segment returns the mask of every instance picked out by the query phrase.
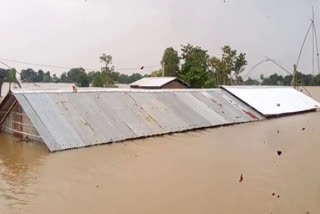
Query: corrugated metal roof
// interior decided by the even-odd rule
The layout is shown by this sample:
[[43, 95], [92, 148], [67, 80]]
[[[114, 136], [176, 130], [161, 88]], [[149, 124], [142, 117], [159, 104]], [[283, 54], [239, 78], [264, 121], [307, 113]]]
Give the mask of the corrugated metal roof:
[[189, 130], [230, 124], [254, 121], [260, 119], [264, 119], [261, 115], [226, 92], [220, 89], [210, 90], [122, 90], [89, 90], [76, 93], [61, 91], [32, 91], [14, 90], [13, 94], [19, 102], [48, 147], [50, 151], [58, 151], [126, 140], [130, 139], [184, 131]]
[[223, 86], [224, 89], [243, 101], [265, 116], [272, 116], [285, 114], [302, 112], [316, 109], [320, 107], [320, 103], [305, 95], [299, 91], [291, 87], [285, 87], [263, 86]]
[[158, 88], [163, 86], [177, 79], [176, 77], [147, 77], [142, 79], [141, 79], [131, 84], [130, 85], [130, 86], [143, 87], [158, 87]]
[[[22, 82], [20, 83], [23, 89], [34, 90], [56, 90], [61, 89], [72, 89], [72, 86], [76, 85], [73, 83], [26, 83]], [[2, 98], [6, 96], [8, 94], [9, 90], [9, 84], [8, 82], [4, 82], [2, 86], [2, 97], [0, 97], [0, 103], [2, 102]], [[19, 88], [17, 84], [16, 83], [12, 83], [11, 86], [12, 90], [17, 89]]]

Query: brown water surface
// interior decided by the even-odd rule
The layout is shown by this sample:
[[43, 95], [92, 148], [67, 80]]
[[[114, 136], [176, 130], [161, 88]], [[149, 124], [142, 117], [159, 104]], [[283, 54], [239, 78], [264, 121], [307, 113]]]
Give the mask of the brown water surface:
[[[128, 213], [132, 214], [151, 213], [193, 214], [198, 213], [241, 214], [286, 213], [295, 214], [320, 213], [320, 154], [320, 113], [311, 113], [301, 115], [253, 123], [147, 139], [50, 154], [45, 147], [34, 143], [22, 143], [17, 140], [4, 135], [0, 135], [0, 213], [60, 214], [115, 213]], [[243, 181], [239, 182], [242, 173]], [[280, 157], [277, 151], [281, 151]]]

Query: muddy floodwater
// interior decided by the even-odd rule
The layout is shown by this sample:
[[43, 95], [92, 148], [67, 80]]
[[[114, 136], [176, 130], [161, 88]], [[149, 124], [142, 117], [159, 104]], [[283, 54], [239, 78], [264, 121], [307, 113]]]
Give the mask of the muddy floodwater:
[[152, 138], [132, 141], [125, 143], [100, 146], [90, 148], [50, 154], [45, 147], [36, 143], [25, 143], [4, 134], [0, 135], [0, 213], [47, 214], [128, 213], [132, 214], [151, 213], [162, 214], [167, 213], [178, 214], [212, 213], [227, 214], [269, 214], [288, 213], [293, 214], [320, 213], [320, 112], [317, 112], [259, 122]]
[[[241, 214], [256, 213], [288, 213], [293, 214], [320, 213], [320, 165], [320, 142], [320, 112], [254, 123], [173, 135], [134, 141], [126, 143], [101, 146], [52, 154], [48, 153], [45, 147], [31, 143], [23, 143], [2, 134], [0, 141], [0, 213], [28, 213], [32, 214], [77, 213], [160, 213], [182, 213], [186, 214], [203, 213]], [[243, 181], [239, 182], [242, 174]], [[280, 157], [278, 151], [282, 151]]]

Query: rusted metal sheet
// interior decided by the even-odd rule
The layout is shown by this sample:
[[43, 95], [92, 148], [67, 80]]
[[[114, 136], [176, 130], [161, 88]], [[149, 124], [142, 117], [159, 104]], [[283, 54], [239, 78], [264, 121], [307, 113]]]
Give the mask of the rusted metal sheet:
[[230, 93], [244, 102], [265, 116], [270, 117], [280, 115], [296, 113], [308, 111], [315, 110], [320, 107], [320, 103], [316, 101], [297, 90], [292, 87], [261, 86], [222, 86], [223, 89]]
[[77, 93], [66, 91], [42, 91], [20, 90], [13, 91], [13, 94], [24, 110], [48, 147], [50, 151], [58, 151], [132, 139], [137, 138], [184, 131], [195, 129], [238, 123], [247, 122], [264, 119], [261, 115], [237, 99], [221, 89], [195, 90], [116, 90], [112, 89], [108, 90], [104, 89], [96, 90], [81, 90]]

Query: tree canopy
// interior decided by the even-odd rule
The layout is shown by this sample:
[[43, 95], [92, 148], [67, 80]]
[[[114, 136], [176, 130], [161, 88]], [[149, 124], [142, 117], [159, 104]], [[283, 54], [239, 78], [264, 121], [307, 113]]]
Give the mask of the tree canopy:
[[223, 47], [222, 48], [222, 54], [221, 58], [216, 57], [214, 56], [210, 58], [209, 63], [211, 67], [213, 74], [216, 80], [218, 85], [239, 84], [240, 84], [242, 80], [240, 76], [241, 72], [243, 72], [244, 69], [247, 64], [246, 55], [245, 53], [241, 53], [237, 56], [237, 50], [231, 50], [233, 49], [229, 46], [225, 46]]
[[209, 66], [208, 64], [209, 56], [207, 53], [207, 51], [198, 46], [193, 46], [189, 44], [182, 46], [181, 52], [182, 50], [182, 57], [181, 57], [184, 62], [179, 73], [179, 77], [193, 88], [202, 88], [204, 85], [209, 79]]
[[177, 76], [177, 75], [179, 71], [180, 58], [178, 54], [178, 51], [171, 47], [168, 47], [164, 52], [164, 54], [161, 61], [161, 65], [163, 65], [164, 72], [164, 76]]

